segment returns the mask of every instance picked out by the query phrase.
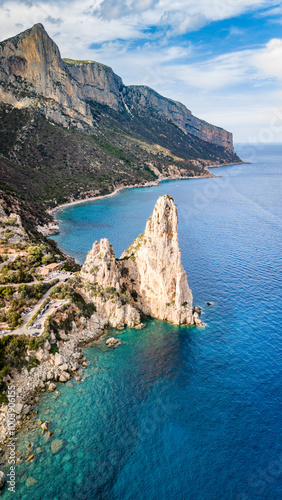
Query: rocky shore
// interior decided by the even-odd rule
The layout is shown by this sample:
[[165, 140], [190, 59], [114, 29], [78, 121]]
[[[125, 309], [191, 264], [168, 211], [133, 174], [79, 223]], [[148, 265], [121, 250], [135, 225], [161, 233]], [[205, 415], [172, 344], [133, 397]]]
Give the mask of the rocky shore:
[[[34, 415], [34, 405], [38, 402], [40, 394], [47, 390], [51, 392], [55, 391], [58, 382], [64, 383], [69, 381], [72, 376], [80, 381], [82, 369], [88, 366], [81, 347], [96, 340], [105, 333], [108, 322], [106, 318], [94, 313], [89, 320], [85, 320], [83, 329], [78, 329], [74, 322], [72, 331], [69, 335], [69, 341], [65, 342], [61, 341], [57, 342], [59, 352], [51, 353], [51, 345], [48, 340], [45, 340], [43, 348], [33, 351], [28, 351], [28, 356], [34, 356], [41, 362], [37, 367], [33, 368], [29, 371], [24, 367], [21, 372], [13, 369], [7, 380], [7, 385], [15, 387], [15, 405], [13, 409], [15, 415], [15, 430], [16, 432], [24, 428], [27, 423]], [[5, 445], [9, 437], [8, 405], [5, 405], [0, 408], [0, 437], [3, 455], [1, 459], [2, 463], [7, 459]]]

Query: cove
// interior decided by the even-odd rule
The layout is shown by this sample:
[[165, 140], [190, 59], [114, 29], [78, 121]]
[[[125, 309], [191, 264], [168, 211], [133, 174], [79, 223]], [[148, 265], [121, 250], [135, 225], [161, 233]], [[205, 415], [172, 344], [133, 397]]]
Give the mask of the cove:
[[[173, 196], [179, 210], [179, 238], [183, 262], [194, 297], [194, 303], [203, 307], [205, 329], [178, 327], [148, 319], [146, 329], [140, 332], [129, 329], [113, 334], [122, 340], [122, 346], [113, 350], [106, 349], [104, 339], [84, 350], [90, 366], [84, 371], [84, 381], [57, 385], [60, 395], [56, 400], [53, 394], [44, 394], [38, 406], [38, 418], [49, 421], [54, 436], [48, 441], [38, 431], [21, 435], [17, 447], [22, 450], [32, 441], [35, 458], [34, 462], [16, 465], [16, 498], [26, 499], [171, 500], [238, 500], [261, 499], [278, 500], [282, 494], [282, 463], [280, 435], [281, 417], [281, 346], [279, 339], [282, 311], [280, 295], [281, 281], [281, 187], [282, 145], [269, 145], [262, 150], [254, 147], [255, 154], [252, 164], [226, 167], [212, 170], [219, 178], [168, 181], [154, 187], [121, 191], [117, 196], [63, 208], [58, 214], [62, 232], [54, 238], [62, 249], [82, 262], [95, 239], [108, 237], [118, 256], [143, 229], [157, 198], [165, 192]], [[60, 440], [61, 448], [53, 455], [50, 445], [54, 439]], [[207, 307], [206, 301], [214, 301], [214, 306]], [[7, 489], [1, 496], [10, 499]], [[246, 160], [243, 153], [237, 148], [238, 154]]]

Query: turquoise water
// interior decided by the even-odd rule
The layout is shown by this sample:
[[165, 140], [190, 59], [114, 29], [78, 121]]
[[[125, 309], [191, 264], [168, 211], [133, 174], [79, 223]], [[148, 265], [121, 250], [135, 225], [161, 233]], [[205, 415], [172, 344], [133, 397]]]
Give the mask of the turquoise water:
[[[55, 238], [62, 249], [82, 262], [95, 239], [108, 236], [118, 256], [143, 229], [157, 199], [161, 194], [168, 193], [174, 197], [179, 209], [179, 236], [183, 261], [194, 296], [194, 301], [204, 309], [205, 329], [177, 327], [148, 319], [146, 329], [140, 332], [129, 329], [114, 335], [121, 338], [122, 346], [108, 351], [103, 340], [84, 351], [90, 364], [83, 382], [72, 381], [72, 386], [59, 384], [60, 395], [55, 401], [54, 394], [44, 394], [38, 408], [41, 420], [49, 420], [54, 436], [48, 441], [37, 431], [21, 438], [18, 446], [22, 450], [31, 440], [34, 444], [35, 462], [17, 466], [17, 494], [13, 498], [39, 500], [99, 499], [104, 500], [277, 500], [282, 498], [281, 399], [281, 349], [280, 336], [282, 315], [281, 294], [281, 185], [282, 145], [271, 145], [262, 149], [238, 147], [237, 152], [247, 161], [251, 151], [253, 164], [219, 168], [212, 171], [221, 178], [170, 181], [151, 188], [125, 190], [114, 197], [66, 208], [58, 214], [61, 222], [61, 234]], [[55, 437], [62, 440], [62, 450], [53, 456], [49, 447]], [[38, 482], [32, 486], [26, 486], [29, 476]], [[208, 300], [216, 302], [213, 307], [205, 306]]]

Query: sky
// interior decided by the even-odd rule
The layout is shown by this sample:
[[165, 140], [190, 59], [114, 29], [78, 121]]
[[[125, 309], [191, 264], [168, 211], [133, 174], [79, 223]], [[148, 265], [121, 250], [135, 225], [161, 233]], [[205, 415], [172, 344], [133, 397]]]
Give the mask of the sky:
[[282, 142], [282, 2], [271, 0], [154, 0], [6, 0], [0, 0], [0, 39], [4, 40], [40, 22], [59, 47], [62, 57], [77, 59], [90, 59], [109, 65], [121, 77], [126, 85], [137, 84], [148, 85], [164, 96], [182, 102], [196, 116], [233, 132], [235, 142]]

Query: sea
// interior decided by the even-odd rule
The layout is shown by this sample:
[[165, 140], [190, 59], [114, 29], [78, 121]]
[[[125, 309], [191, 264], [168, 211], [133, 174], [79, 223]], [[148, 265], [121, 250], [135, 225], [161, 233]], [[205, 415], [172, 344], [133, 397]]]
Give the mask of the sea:
[[[6, 489], [0, 496], [25, 500], [276, 500], [282, 499], [281, 392], [281, 342], [282, 306], [281, 302], [282, 226], [282, 144], [238, 144], [235, 149], [243, 160], [250, 163], [211, 169], [216, 177], [210, 178], [164, 181], [157, 186], [122, 190], [115, 196], [64, 207], [56, 213], [60, 223], [60, 234], [54, 237], [61, 249], [82, 263], [95, 240], [105, 237], [112, 243], [117, 257], [142, 232], [159, 196], [169, 194], [175, 199], [179, 214], [179, 241], [184, 265], [195, 304], [202, 307], [204, 328], [176, 326], [148, 318], [144, 330], [127, 329], [108, 333], [121, 339], [122, 343], [117, 349], [107, 349], [104, 337], [99, 342], [84, 349], [89, 367], [83, 372], [83, 381], [57, 385], [60, 396], [44, 393], [37, 407], [39, 419], [49, 421], [53, 436], [48, 440], [38, 431], [21, 434], [16, 446], [24, 454], [30, 441], [36, 460], [16, 466], [16, 493], [11, 493]], [[51, 443], [59, 439], [57, 453], [52, 454]]]

